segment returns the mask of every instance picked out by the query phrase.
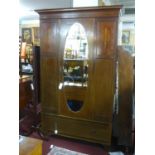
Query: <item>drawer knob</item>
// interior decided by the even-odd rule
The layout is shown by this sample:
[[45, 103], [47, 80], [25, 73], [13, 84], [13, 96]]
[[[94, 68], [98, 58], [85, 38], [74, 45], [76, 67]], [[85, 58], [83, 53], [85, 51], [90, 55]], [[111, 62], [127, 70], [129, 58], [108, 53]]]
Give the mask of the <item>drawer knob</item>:
[[58, 134], [58, 130], [54, 130], [54, 134]]

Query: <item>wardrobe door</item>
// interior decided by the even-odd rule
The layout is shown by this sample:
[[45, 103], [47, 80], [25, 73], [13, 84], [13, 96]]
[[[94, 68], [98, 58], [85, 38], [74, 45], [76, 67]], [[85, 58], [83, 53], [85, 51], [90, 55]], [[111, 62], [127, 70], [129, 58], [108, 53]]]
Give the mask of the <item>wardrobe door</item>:
[[58, 87], [58, 59], [57, 61], [58, 55], [58, 41], [59, 37], [58, 32], [58, 24], [57, 20], [53, 21], [49, 21], [43, 20], [40, 25], [41, 29], [40, 28], [41, 40], [41, 54], [40, 58], [41, 70], [41, 97], [42, 111], [45, 112], [57, 113], [58, 109], [58, 93], [57, 95]]
[[98, 121], [106, 121], [110, 122], [112, 119], [112, 112], [114, 93], [114, 62], [110, 60], [97, 59], [95, 60], [94, 73], [94, 91], [93, 96], [94, 94], [94, 100], [93, 109], [94, 119]]
[[[92, 98], [91, 100], [90, 90], [91, 84], [90, 82], [92, 78], [91, 73], [92, 75], [92, 55], [93, 51], [94, 25], [94, 19], [84, 19], [79, 18], [75, 19], [61, 19], [60, 24], [60, 36], [61, 34], [60, 43], [60, 53], [59, 58], [60, 74], [60, 82], [63, 86], [59, 91], [59, 111], [61, 115], [67, 116], [75, 118], [90, 119], [91, 117], [91, 106], [92, 108], [91, 102]], [[74, 72], [76, 67], [84, 68], [87, 67], [87, 77], [88, 75], [86, 82], [82, 82], [80, 79], [76, 81], [76, 74], [72, 73]], [[64, 52], [65, 54], [65, 50], [70, 48], [73, 53], [74, 51], [78, 52], [76, 56], [72, 58], [73, 57], [66, 58]], [[86, 57], [82, 57], [79, 53], [83, 52], [79, 52], [84, 45], [82, 43], [84, 43], [88, 48]], [[63, 72], [63, 68], [65, 68], [65, 64], [66, 64], [70, 67], [67, 67], [73, 69], [73, 72], [69, 73], [68, 71], [67, 74]], [[65, 75], [74, 75], [69, 77], [73, 77], [72, 78], [71, 82], [64, 79]], [[71, 109], [69, 105], [74, 105], [73, 108], [75, 107], [79, 107], [80, 106], [82, 108], [75, 110], [75, 111]], [[67, 42], [67, 37], [73, 44], [67, 47], [70, 47], [66, 48]], [[77, 32], [76, 29], [74, 34], [73, 32], [70, 38], [68, 34], [71, 34], [71, 30], [73, 30], [73, 28], [77, 28]], [[78, 44], [83, 45], [82, 47], [78, 46], [76, 51], [76, 47]], [[78, 70], [76, 70], [77, 72], [77, 76], [78, 74]], [[80, 36], [75, 36], [78, 34]], [[73, 38], [77, 38], [77, 40], [75, 39]], [[85, 53], [84, 50], [83, 53]], [[81, 104], [82, 106], [79, 105]]]
[[112, 120], [113, 101], [114, 97], [115, 81], [115, 60], [116, 50], [115, 52], [116, 46], [116, 39], [117, 29], [116, 25], [117, 23], [115, 19], [97, 19], [96, 22], [96, 53], [94, 59], [93, 81], [94, 91], [93, 96], [94, 94], [94, 101], [93, 105], [94, 113], [93, 111], [94, 117], [94, 119], [98, 121], [102, 121], [111, 122]]

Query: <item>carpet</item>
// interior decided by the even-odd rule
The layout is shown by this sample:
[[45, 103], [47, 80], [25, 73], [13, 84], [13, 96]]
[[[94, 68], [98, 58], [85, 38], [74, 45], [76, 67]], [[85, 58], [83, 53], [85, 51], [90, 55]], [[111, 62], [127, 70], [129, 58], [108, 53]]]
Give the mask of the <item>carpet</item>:
[[109, 152], [109, 155], [124, 155], [124, 153], [119, 151], [117, 152]]
[[49, 153], [46, 155], [89, 155], [87, 154], [82, 153], [74, 151], [73, 151], [63, 148], [51, 145], [50, 149], [51, 147], [51, 149]]

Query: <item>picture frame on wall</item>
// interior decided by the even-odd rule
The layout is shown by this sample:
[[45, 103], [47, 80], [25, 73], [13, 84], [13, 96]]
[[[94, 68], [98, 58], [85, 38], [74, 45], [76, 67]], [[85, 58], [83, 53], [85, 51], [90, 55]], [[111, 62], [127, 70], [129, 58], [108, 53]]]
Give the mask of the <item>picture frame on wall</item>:
[[39, 47], [40, 43], [40, 38], [39, 27], [33, 27], [33, 43], [34, 45], [38, 45]]
[[123, 30], [122, 33], [122, 44], [129, 44], [130, 42], [130, 31], [128, 30]]
[[27, 43], [30, 44], [32, 43], [32, 29], [30, 28], [22, 28], [22, 41]]

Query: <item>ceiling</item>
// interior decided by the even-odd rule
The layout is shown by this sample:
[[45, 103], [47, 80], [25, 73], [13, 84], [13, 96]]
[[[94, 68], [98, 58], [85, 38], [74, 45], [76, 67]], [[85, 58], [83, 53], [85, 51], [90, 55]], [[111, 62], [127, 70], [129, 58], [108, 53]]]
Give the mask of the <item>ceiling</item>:
[[72, 0], [36, 0], [38, 1], [34, 0], [20, 0], [19, 3], [20, 1], [20, 6], [21, 6], [25, 9], [33, 10], [38, 9], [54, 8], [71, 7], [72, 5]]
[[[38, 9], [55, 8], [67, 8], [75, 6], [74, 4], [81, 1], [81, 5], [83, 5], [84, 1], [86, 4], [84, 5], [90, 4], [90, 2], [90, 0], [87, 0], [89, 3], [84, 0], [19, 0], [20, 9], [20, 13], [19, 18], [20, 20], [25, 19], [23, 20], [30, 19], [37, 19], [39, 18], [38, 15], [34, 10]], [[135, 8], [135, 0], [100, 0], [98, 1], [104, 1], [105, 4], [118, 5], [123, 5], [124, 8]], [[91, 0], [92, 3], [93, 2], [93, 3], [97, 1], [99, 0]]]

